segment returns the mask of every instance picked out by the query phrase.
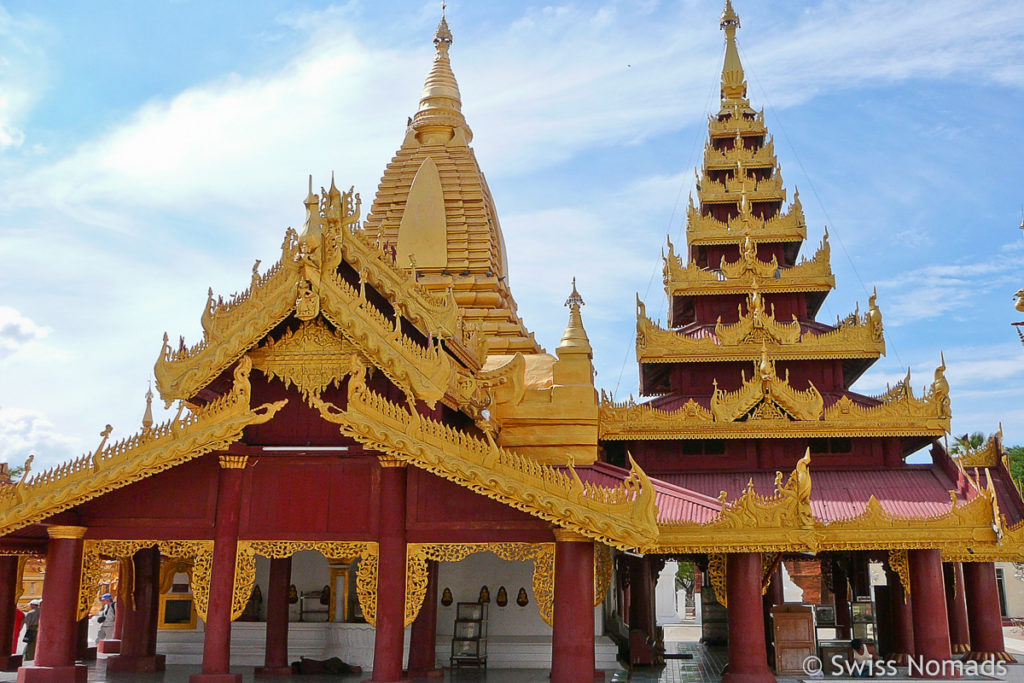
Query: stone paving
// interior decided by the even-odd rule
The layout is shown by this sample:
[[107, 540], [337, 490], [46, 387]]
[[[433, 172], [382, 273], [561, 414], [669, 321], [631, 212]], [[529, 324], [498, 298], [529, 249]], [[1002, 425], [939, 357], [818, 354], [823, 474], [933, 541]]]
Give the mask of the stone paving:
[[[621, 670], [605, 672], [605, 683], [680, 683], [684, 681], [720, 682], [726, 652], [722, 649], [708, 649], [693, 641], [697, 628], [690, 626], [666, 627], [666, 639], [687, 640], [680, 642], [668, 642], [666, 648], [671, 653], [682, 655], [681, 659], [668, 659], [664, 667], [631, 671]], [[549, 683], [549, 671], [536, 669], [501, 670], [497, 669], [483, 670], [464, 669], [456, 671], [446, 670], [443, 681], [451, 683]], [[164, 673], [106, 676], [104, 663], [100, 662], [91, 663], [88, 679], [89, 683], [187, 683], [190, 674], [199, 672], [199, 666], [170, 665]], [[369, 674], [338, 676], [293, 676], [287, 679], [254, 677], [252, 667], [237, 667], [235, 671], [243, 674], [244, 683], [255, 683], [259, 681], [293, 681], [297, 683], [310, 683], [334, 681], [360, 682], [369, 680]], [[1007, 651], [1017, 655], [1024, 663], [1024, 635], [1016, 630], [1005, 629]], [[1024, 664], [1008, 666], [1006, 679], [1008, 683], [1024, 683]], [[16, 682], [16, 673], [0, 673], [0, 683]], [[779, 679], [779, 683], [808, 683], [814, 679]], [[440, 679], [415, 679], [416, 683], [437, 683]], [[843, 683], [844, 679], [833, 678], [830, 683]], [[908, 679], [894, 678], [888, 680], [897, 681]], [[845, 679], [858, 682], [862, 679]]]

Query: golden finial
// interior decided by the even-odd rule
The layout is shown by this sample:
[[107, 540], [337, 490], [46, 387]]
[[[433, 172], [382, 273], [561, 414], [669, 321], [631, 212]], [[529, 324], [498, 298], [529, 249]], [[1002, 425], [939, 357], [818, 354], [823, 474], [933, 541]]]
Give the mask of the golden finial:
[[570, 295], [567, 299], [564, 305], [567, 307], [577, 306], [582, 306], [586, 304], [577, 290], [575, 277], [572, 278], [572, 291]]
[[592, 348], [583, 325], [580, 309], [585, 303], [582, 297], [577, 290], [575, 278], [573, 278], [571, 292], [564, 305], [570, 308], [569, 321], [559, 346], [560, 350], [569, 348], [582, 350], [592, 354]]
[[745, 76], [736, 44], [736, 31], [740, 26], [739, 16], [732, 7], [731, 0], [726, 0], [725, 6], [720, 19], [720, 27], [726, 34], [726, 51], [721, 80], [721, 100], [726, 101], [739, 101], [744, 104], [747, 90]]
[[152, 400], [154, 396], [152, 390], [150, 382], [145, 396], [146, 400], [146, 407], [142, 421], [143, 429], [148, 432], [151, 429], [154, 422], [152, 411]]
[[461, 112], [461, 97], [457, 82], [451, 68], [448, 51], [453, 41], [453, 35], [447, 23], [445, 10], [446, 6], [442, 3], [442, 16], [434, 35], [433, 42], [436, 52], [433, 66], [427, 77], [422, 93], [418, 110], [412, 119], [411, 125], [417, 134], [417, 139], [426, 144], [444, 144], [452, 139], [456, 130], [462, 129], [467, 143], [471, 141], [472, 134]]

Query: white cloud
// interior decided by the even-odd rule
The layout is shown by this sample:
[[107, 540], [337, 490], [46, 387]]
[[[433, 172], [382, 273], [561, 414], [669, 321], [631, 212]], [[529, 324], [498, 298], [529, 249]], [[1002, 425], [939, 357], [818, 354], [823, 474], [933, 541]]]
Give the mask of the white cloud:
[[4, 360], [17, 353], [34, 342], [43, 338], [48, 334], [49, 329], [38, 325], [15, 309], [8, 306], [0, 306], [0, 361]]
[[78, 438], [60, 433], [45, 415], [35, 411], [0, 407], [0, 461], [20, 466], [30, 454], [36, 455], [35, 469], [44, 468], [55, 462], [80, 455], [81, 444]]
[[0, 153], [9, 148], [20, 147], [26, 138], [21, 126], [44, 86], [46, 69], [46, 57], [39, 46], [39, 39], [46, 29], [36, 20], [28, 15], [13, 15], [0, 5]]

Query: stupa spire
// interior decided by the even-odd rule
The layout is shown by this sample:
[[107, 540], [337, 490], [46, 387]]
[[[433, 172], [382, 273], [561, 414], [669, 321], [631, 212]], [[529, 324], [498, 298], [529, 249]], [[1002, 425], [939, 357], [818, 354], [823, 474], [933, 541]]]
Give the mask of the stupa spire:
[[744, 72], [738, 51], [736, 40], [736, 32], [740, 25], [740, 20], [732, 5], [731, 0], [726, 0], [720, 20], [720, 28], [726, 33], [726, 50], [721, 79], [721, 98], [723, 102], [734, 101], [745, 101], [747, 88]]
[[456, 129], [464, 129], [467, 143], [471, 140], [471, 133], [461, 112], [461, 95], [449, 60], [449, 49], [453, 42], [453, 35], [447, 23], [444, 4], [442, 6], [442, 16], [435, 32], [433, 42], [436, 51], [433, 65], [426, 79], [421, 97], [418, 111], [413, 117], [412, 126], [421, 142], [428, 144], [444, 144], [451, 139]]
[[570, 310], [569, 320], [558, 350], [575, 349], [592, 355], [592, 348], [584, 328], [580, 309], [585, 303], [576, 286], [576, 278], [572, 279], [572, 291], [565, 304]]

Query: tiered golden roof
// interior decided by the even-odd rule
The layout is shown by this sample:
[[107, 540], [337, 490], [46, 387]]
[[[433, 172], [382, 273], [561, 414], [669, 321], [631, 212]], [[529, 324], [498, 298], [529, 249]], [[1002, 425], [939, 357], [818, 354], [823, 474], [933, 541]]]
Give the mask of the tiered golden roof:
[[427, 78], [417, 113], [411, 118], [404, 141], [384, 173], [366, 223], [368, 234], [395, 249], [398, 266], [412, 268], [423, 288], [443, 294], [451, 289], [469, 327], [480, 327], [487, 340], [491, 354], [539, 353], [540, 347], [516, 313], [517, 307], [509, 288], [506, 249], [493, 198], [470, 145], [472, 134], [461, 111], [461, 98], [448, 56], [452, 35], [443, 17], [434, 38], [436, 53], [434, 64]]
[[723, 392], [716, 387], [710, 409], [691, 398], [682, 406], [670, 412], [647, 405], [638, 405], [632, 400], [616, 402], [602, 392], [600, 410], [600, 438], [604, 440], [638, 440], [732, 438], [780, 438], [907, 436], [943, 436], [950, 428], [949, 388], [944, 376], [945, 364], [936, 369], [934, 384], [918, 399], [910, 385], [910, 375], [878, 397], [868, 398], [866, 403], [855, 401], [845, 394], [826, 408], [816, 389], [796, 390], [789, 383], [788, 376], [781, 378], [774, 373], [774, 363], [764, 356], [751, 379], [744, 378], [742, 389], [734, 392]]
[[819, 247], [811, 259], [803, 258], [795, 266], [781, 267], [774, 255], [770, 261], [763, 261], [758, 258], [756, 248], [757, 242], [746, 233], [743, 238], [740, 258], [730, 263], [722, 256], [717, 269], [702, 268], [691, 260], [684, 265], [683, 260], [675, 251], [673, 243], [668, 241], [668, 252], [664, 259], [663, 276], [668, 295], [745, 294], [757, 282], [763, 292], [778, 292], [829, 291], [835, 287], [835, 279], [831, 269], [828, 236], [827, 230]]
[[717, 323], [713, 335], [692, 336], [663, 328], [647, 317], [645, 305], [638, 300], [636, 354], [639, 363], [709, 362], [720, 360], [753, 360], [758, 357], [760, 344], [770, 344], [773, 357], [780, 360], [795, 360], [841, 358], [877, 358], [886, 352], [881, 313], [876, 304], [874, 293], [869, 299], [869, 310], [865, 315], [856, 310], [830, 331], [804, 330], [798, 322], [778, 322], [772, 309], [765, 310], [761, 298], [753, 291], [748, 297], [747, 311], [741, 313], [739, 321], [729, 324]]

